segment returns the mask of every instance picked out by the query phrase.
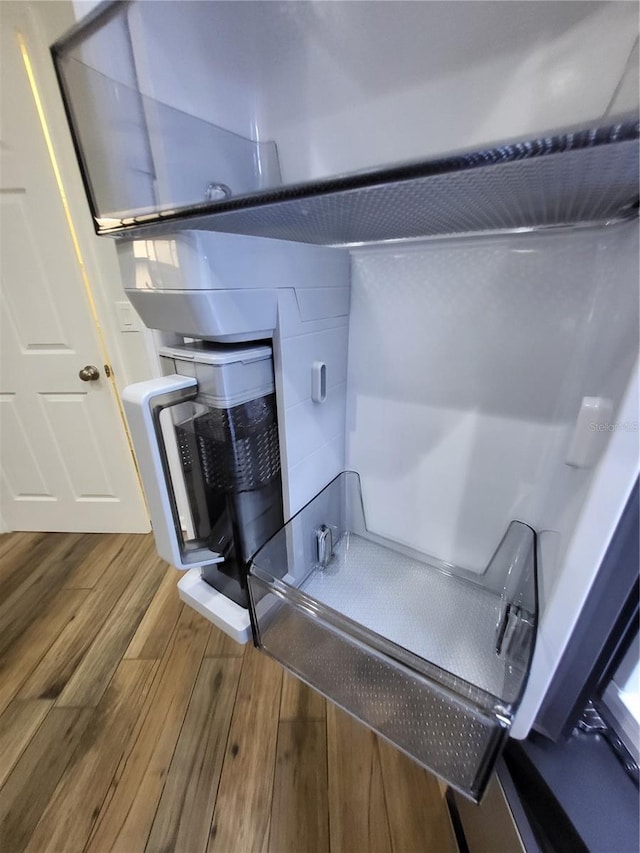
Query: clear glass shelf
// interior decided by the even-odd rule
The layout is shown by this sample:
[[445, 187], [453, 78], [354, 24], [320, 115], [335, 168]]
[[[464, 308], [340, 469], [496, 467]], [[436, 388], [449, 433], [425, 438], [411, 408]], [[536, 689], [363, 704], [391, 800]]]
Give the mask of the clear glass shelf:
[[233, 197], [255, 194], [280, 184], [280, 169], [275, 142], [250, 139], [143, 94], [128, 83], [97, 71], [71, 54], [60, 60], [60, 72], [77, 151], [96, 225], [99, 231], [119, 230], [125, 222], [137, 222], [175, 215], [177, 211], [215, 204]]
[[[490, 150], [470, 152], [435, 161], [348, 175], [340, 178], [222, 202], [214, 208], [203, 206], [177, 215], [183, 227], [280, 239], [322, 245], [347, 245], [445, 235], [602, 223], [637, 215], [639, 174], [638, 121], [501, 146]], [[167, 225], [158, 225], [166, 218], [161, 215], [143, 229], [147, 235], [166, 233]], [[141, 224], [132, 220], [121, 225], [135, 234]]]
[[249, 581], [260, 646], [297, 675], [473, 799], [479, 797], [504, 740], [526, 680], [534, 644], [537, 613], [534, 532], [525, 524], [512, 521], [484, 573], [480, 575], [438, 562], [367, 532], [358, 475], [347, 471], [331, 483], [254, 556]]
[[[427, 84], [433, 71], [418, 35], [435, 20], [423, 4], [406, 4], [399, 18], [380, 5], [375, 14], [348, 3], [327, 18], [321, 4], [163, 3], [103, 3], [52, 46], [53, 56], [96, 227], [99, 233], [146, 230], [179, 222], [187, 227], [321, 244], [348, 244], [464, 232], [570, 224], [618, 217], [638, 199], [638, 115], [612, 118], [608, 127], [589, 126], [495, 146], [477, 142], [472, 150], [461, 148], [474, 125], [452, 123], [433, 135], [450, 154], [433, 159], [432, 122], [420, 108], [430, 103]], [[391, 68], [381, 74], [376, 38], [387, 48], [405, 49]], [[314, 64], [330, 42], [335, 50], [329, 69]], [[314, 83], [327, 75], [337, 74], [332, 91]], [[529, 124], [514, 122], [513, 134], [528, 133]], [[510, 29], [503, 17], [494, 24]], [[481, 98], [491, 105], [490, 89]]]

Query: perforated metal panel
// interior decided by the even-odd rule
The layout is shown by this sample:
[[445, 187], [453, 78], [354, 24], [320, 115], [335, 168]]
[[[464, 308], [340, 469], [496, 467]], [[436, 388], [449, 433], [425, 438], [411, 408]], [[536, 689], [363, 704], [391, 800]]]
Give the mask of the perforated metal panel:
[[[434, 235], [545, 226], [604, 220], [626, 214], [638, 201], [638, 122], [628, 122], [604, 128], [564, 134], [440, 160], [295, 187], [276, 192], [235, 199], [214, 208], [205, 207], [154, 217], [145, 225], [144, 234], [163, 233], [154, 222], [182, 220], [185, 227], [321, 244], [346, 244]], [[130, 219], [124, 224], [135, 229], [140, 223]]]
[[[286, 602], [278, 602], [272, 618], [261, 623], [260, 638], [263, 649], [338, 705], [388, 739], [416, 760], [441, 776], [468, 796], [476, 800], [481, 796], [494, 760], [503, 744], [507, 730], [493, 713], [486, 713], [474, 702], [468, 703], [389, 659], [377, 655], [370, 649], [307, 616]], [[261, 584], [252, 578], [253, 594]]]

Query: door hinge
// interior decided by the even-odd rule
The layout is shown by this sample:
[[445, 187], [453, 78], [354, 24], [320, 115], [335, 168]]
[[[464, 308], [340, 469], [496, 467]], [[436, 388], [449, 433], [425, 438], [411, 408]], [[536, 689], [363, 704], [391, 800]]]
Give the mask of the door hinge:
[[600, 734], [608, 743], [617, 757], [623, 765], [628, 774], [633, 778], [636, 784], [638, 784], [640, 772], [638, 765], [627, 747], [618, 735], [613, 727], [608, 723], [594, 703], [590, 700], [584, 710], [577, 724], [577, 730], [589, 735]]
[[589, 701], [580, 718], [577, 725], [580, 730], [588, 734], [605, 734], [608, 730], [608, 726], [594, 705], [592, 701]]
[[104, 367], [105, 377], [110, 378], [113, 374], [112, 368], [107, 364], [105, 364]]

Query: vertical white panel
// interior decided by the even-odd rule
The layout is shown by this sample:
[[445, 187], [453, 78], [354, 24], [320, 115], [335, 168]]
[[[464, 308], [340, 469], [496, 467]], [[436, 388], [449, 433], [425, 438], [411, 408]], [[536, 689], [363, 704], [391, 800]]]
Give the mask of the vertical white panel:
[[342, 384], [329, 389], [324, 403], [315, 403], [310, 396], [305, 400], [287, 409], [287, 448], [289, 465], [295, 465], [314, 452], [328, 441], [344, 434], [346, 397], [346, 386]]
[[88, 393], [71, 394], [65, 393], [44, 393], [39, 395], [44, 416], [50, 429], [51, 438], [59, 452], [60, 461], [64, 468], [76, 500], [115, 498], [113, 488], [103, 461], [104, 451], [100, 446], [94, 423], [88, 405]]
[[[59, 135], [65, 124], [48, 45], [72, 19], [70, 4], [5, 3], [0, 16], [2, 129], [0, 152], [0, 274], [2, 281], [0, 381], [4, 412], [0, 462], [4, 471], [2, 516], [13, 530], [116, 531], [148, 531], [148, 519], [117, 406], [105, 381], [89, 387], [78, 378], [78, 371], [86, 364], [102, 364], [103, 360], [83, 283], [83, 275], [64, 210], [65, 200], [78, 220], [76, 226], [86, 268], [94, 284], [98, 284], [90, 233], [85, 234], [79, 219], [87, 215], [80, 186], [74, 186], [75, 159], [66, 134]], [[24, 37], [64, 187], [63, 201], [23, 57], [16, 32]]]
[[36, 237], [33, 233], [24, 209], [26, 193], [19, 191], [4, 193], [0, 194], [0, 223], [3, 234], [3, 249], [0, 260], [0, 270], [6, 296], [18, 334], [21, 347], [26, 351], [58, 350], [71, 348], [58, 316], [53, 284], [44, 268]]
[[310, 397], [312, 381], [312, 366], [315, 361], [320, 361], [326, 364], [326, 382], [328, 390], [347, 381], [347, 358], [348, 336], [344, 325], [333, 329], [284, 339], [281, 344], [283, 365], [283, 391], [287, 406], [292, 406]]
[[612, 432], [602, 460], [596, 469], [589, 489], [571, 535], [553, 591], [543, 608], [537, 634], [535, 652], [524, 695], [510, 734], [519, 740], [527, 737], [563, 653], [569, 641], [587, 597], [636, 481], [639, 467], [638, 428], [639, 396], [638, 369], [637, 362], [618, 413], [617, 429]]
[[16, 396], [12, 394], [0, 394], [0, 441], [4, 449], [2, 456], [2, 474], [4, 482], [10, 493], [7, 497], [14, 499], [26, 498], [55, 500], [45, 480], [37, 461], [37, 456], [29, 442], [29, 432], [21, 421], [16, 406]]
[[[281, 425], [281, 449], [283, 464], [283, 486], [286, 518], [298, 511], [344, 469], [347, 358], [348, 352], [348, 325], [342, 316], [344, 299], [319, 301], [315, 308], [322, 318], [303, 321], [300, 301], [291, 292], [282, 291], [279, 296], [279, 322], [274, 344], [274, 358], [279, 421]], [[312, 397], [312, 366], [319, 362], [326, 364], [326, 396], [323, 402], [313, 402]], [[344, 278], [335, 276], [326, 283], [344, 285]], [[325, 316], [332, 311], [336, 317]]]

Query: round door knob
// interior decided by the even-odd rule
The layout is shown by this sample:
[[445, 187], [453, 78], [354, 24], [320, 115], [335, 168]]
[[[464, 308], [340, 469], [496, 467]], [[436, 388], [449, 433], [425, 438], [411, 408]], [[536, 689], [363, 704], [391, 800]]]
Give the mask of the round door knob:
[[87, 365], [81, 369], [78, 374], [80, 379], [85, 382], [98, 380], [100, 375], [98, 368], [92, 365]]

